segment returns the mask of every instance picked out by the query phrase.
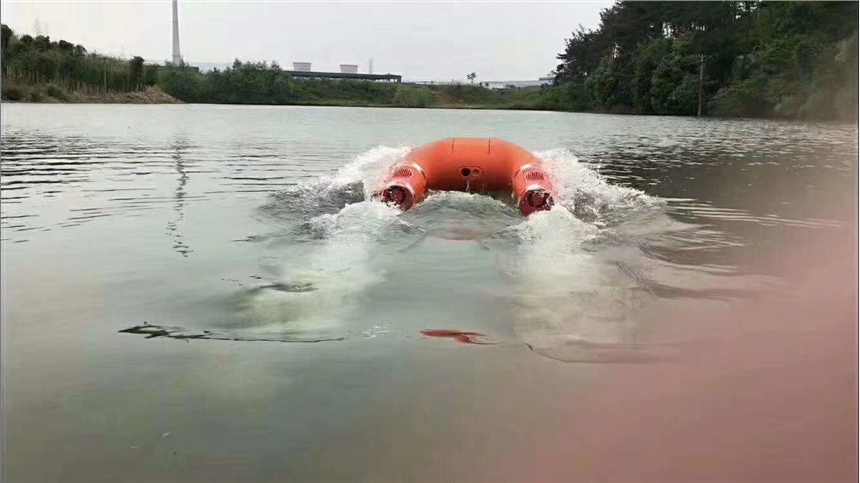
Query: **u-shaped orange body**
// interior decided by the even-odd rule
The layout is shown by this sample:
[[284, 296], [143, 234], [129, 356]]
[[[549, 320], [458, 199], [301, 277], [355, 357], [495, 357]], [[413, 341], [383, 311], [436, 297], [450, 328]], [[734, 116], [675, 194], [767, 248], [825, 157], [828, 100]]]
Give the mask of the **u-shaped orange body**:
[[380, 200], [407, 210], [424, 199], [429, 190], [475, 192], [510, 192], [523, 215], [528, 215], [536, 211], [549, 210], [553, 204], [553, 186], [549, 174], [544, 170], [541, 160], [519, 146], [503, 140], [491, 138], [457, 138], [437, 141], [415, 149], [403, 159], [392, 166], [390, 175], [376, 194]]

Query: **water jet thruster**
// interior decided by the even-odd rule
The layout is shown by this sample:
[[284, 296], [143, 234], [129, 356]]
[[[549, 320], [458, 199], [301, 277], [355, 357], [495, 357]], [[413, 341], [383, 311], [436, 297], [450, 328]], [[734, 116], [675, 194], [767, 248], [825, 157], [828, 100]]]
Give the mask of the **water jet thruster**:
[[541, 160], [523, 148], [512, 143], [497, 138], [456, 138], [436, 141], [417, 148], [392, 166], [388, 177], [374, 197], [406, 211], [424, 199], [428, 191], [460, 191], [472, 193], [509, 192], [523, 215], [551, 209], [554, 202], [552, 181]]

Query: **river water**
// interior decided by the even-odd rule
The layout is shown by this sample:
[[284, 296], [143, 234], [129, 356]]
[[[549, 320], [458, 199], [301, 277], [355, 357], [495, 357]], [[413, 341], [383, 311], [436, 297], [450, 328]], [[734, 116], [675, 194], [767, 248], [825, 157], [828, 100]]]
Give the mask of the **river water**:
[[[653, 343], [656, 334], [684, 334], [690, 312], [705, 314], [757, 298], [777, 299], [796, 283], [785, 276], [785, 250], [852, 236], [856, 211], [838, 209], [857, 197], [857, 125], [527, 112], [290, 107], [55, 105], [3, 104], [2, 117], [2, 277], [4, 481], [280, 481], [505, 479], [502, 461], [524, 458], [524, 442], [570, 424], [562, 410], [598, 386], [610, 365], [672, 364], [674, 346]], [[421, 143], [454, 137], [499, 137], [529, 148], [547, 161], [558, 188], [556, 209], [524, 219], [503, 201], [459, 193], [437, 193], [406, 214], [369, 200], [368, 193], [393, 161]]]

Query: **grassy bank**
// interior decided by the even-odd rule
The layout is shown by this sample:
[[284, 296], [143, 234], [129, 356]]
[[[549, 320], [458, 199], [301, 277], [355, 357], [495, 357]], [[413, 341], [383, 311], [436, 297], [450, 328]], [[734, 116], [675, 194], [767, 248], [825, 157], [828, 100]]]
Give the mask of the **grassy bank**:
[[236, 61], [230, 68], [204, 73], [180, 67], [166, 67], [159, 72], [158, 85], [167, 93], [185, 102], [198, 103], [272, 105], [315, 105], [426, 108], [525, 109], [556, 110], [560, 107], [558, 103], [559, 90], [553, 87], [491, 89], [475, 84], [418, 85], [401, 83], [385, 83], [366, 81], [294, 78], [285, 73], [277, 63]]
[[2, 80], [2, 101], [35, 102], [116, 103], [175, 103], [179, 101], [163, 91], [158, 85], [159, 66], [146, 65], [143, 58], [136, 56], [128, 61], [87, 51], [82, 45], [75, 45], [64, 40], [54, 41], [44, 36], [16, 35], [7, 25], [2, 25]]
[[148, 87], [140, 91], [132, 92], [100, 92], [96, 90], [76, 89], [68, 89], [56, 84], [34, 84], [19, 83], [14, 80], [4, 79], [2, 87], [2, 100], [8, 102], [63, 103], [101, 103], [124, 104], [174, 104], [182, 102], [167, 94], [157, 87]]

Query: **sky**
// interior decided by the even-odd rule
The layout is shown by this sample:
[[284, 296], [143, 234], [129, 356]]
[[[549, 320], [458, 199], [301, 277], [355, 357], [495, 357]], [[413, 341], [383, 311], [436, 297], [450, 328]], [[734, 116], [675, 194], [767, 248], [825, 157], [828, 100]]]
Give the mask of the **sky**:
[[[468, 73], [475, 72], [479, 81], [529, 80], [548, 75], [559, 64], [555, 56], [564, 50], [565, 41], [580, 23], [587, 28], [598, 27], [600, 10], [611, 6], [612, 1], [544, 2], [492, 2], [476, 1], [438, 2], [391, 1], [381, 2], [318, 2], [179, 0], [180, 41], [183, 58], [189, 63], [231, 63], [233, 59], [276, 61], [287, 70], [294, 61], [311, 62], [314, 71], [338, 71], [340, 63], [359, 64], [359, 72], [367, 72], [369, 59], [373, 58], [373, 72], [401, 74], [405, 80], [464, 80]], [[0, 4], [0, 18], [17, 33], [35, 33], [38, 27], [44, 35], [86, 46], [87, 50], [129, 57], [137, 54], [150, 61], [163, 62], [171, 57], [171, 4], [169, 0], [118, 1], [23, 1], [3, 0]]]

